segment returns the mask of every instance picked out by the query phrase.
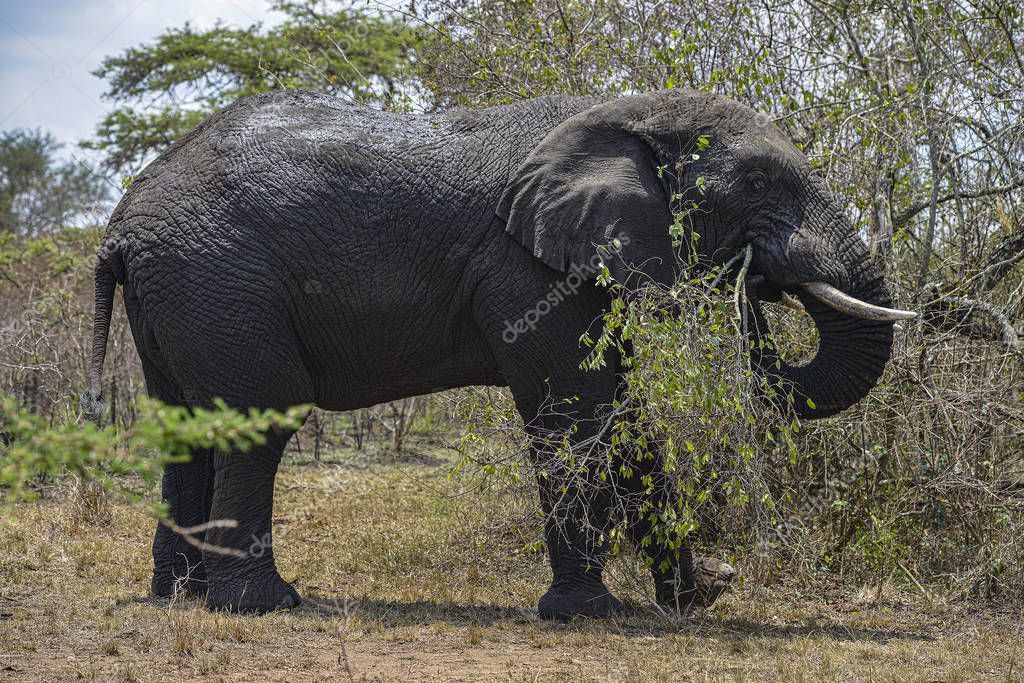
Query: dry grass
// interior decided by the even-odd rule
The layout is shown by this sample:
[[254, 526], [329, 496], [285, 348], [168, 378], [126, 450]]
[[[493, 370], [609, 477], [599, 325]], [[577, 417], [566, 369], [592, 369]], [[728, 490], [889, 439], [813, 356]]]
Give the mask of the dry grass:
[[698, 620], [671, 623], [639, 608], [617, 620], [558, 625], [539, 622], [533, 608], [549, 577], [544, 558], [521, 549], [535, 532], [511, 526], [508, 500], [495, 493], [457, 495], [444, 458], [375, 462], [338, 455], [330, 464], [285, 466], [279, 479], [275, 533], [282, 573], [310, 600], [298, 611], [255, 617], [206, 612], [194, 601], [163, 602], [148, 597], [150, 520], [127, 506], [71, 490], [52, 494], [46, 502], [19, 507], [0, 521], [0, 678], [52, 681], [78, 679], [141, 681], [169, 679], [358, 680], [787, 680], [1018, 680], [1022, 669], [1019, 616], [925, 597], [913, 587], [803, 593], [796, 585], [744, 586]]

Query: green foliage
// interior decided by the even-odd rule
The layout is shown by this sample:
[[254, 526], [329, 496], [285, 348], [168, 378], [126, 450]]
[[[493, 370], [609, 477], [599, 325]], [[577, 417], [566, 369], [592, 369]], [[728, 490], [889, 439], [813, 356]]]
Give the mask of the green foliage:
[[[6, 232], [0, 232], [0, 279], [14, 288], [8, 293], [0, 282], [0, 297], [14, 293], [22, 288], [44, 282], [54, 283], [55, 278], [66, 275], [72, 276], [75, 281], [81, 283], [92, 280], [95, 254], [102, 233], [97, 228], [77, 228], [70, 227], [53, 230], [35, 237], [26, 237]], [[52, 287], [52, 291], [41, 294], [71, 296], [72, 292]], [[13, 296], [8, 296], [8, 304], [12, 303]]]
[[61, 146], [50, 134], [37, 130], [14, 130], [0, 133], [0, 234], [7, 233], [34, 235], [65, 227], [77, 214], [93, 208], [108, 198], [109, 190], [106, 181], [85, 163], [78, 161], [61, 161], [56, 157]]
[[[83, 147], [101, 152], [105, 155], [105, 166], [114, 171], [138, 171], [148, 155], [161, 150], [209, 116], [212, 110], [208, 108], [188, 109], [171, 106], [158, 107], [154, 110], [138, 110], [130, 106], [121, 106], [108, 113], [97, 126], [96, 139], [82, 142]], [[134, 175], [128, 175], [122, 183], [123, 189], [127, 189]]]
[[496, 482], [514, 485], [519, 484], [523, 465], [521, 455], [528, 451], [529, 445], [521, 426], [519, 415], [512, 400], [503, 400], [489, 392], [484, 396], [465, 391], [464, 400], [458, 401], [455, 413], [463, 432], [454, 446], [461, 457], [449, 474], [449, 479], [469, 467], [476, 469], [482, 476], [478, 483], [480, 488], [484, 488]]
[[711, 90], [734, 87], [760, 91], [773, 78], [763, 70], [764, 53], [753, 48], [754, 2], [712, 2], [643, 4], [609, 0], [593, 2], [538, 0], [511, 3], [500, 0], [440, 0], [426, 4], [423, 17], [441, 17], [434, 24], [442, 38], [425, 45], [425, 57], [416, 64], [439, 101], [464, 103], [501, 102], [553, 93], [589, 95], [622, 94], [685, 86]]
[[749, 533], [766, 537], [773, 522], [777, 492], [772, 492], [769, 481], [773, 474], [766, 464], [783, 465], [799, 457], [794, 438], [800, 423], [781, 414], [758, 396], [774, 396], [776, 392], [767, 379], [751, 370], [746, 330], [741, 330], [731, 299], [711, 285], [718, 273], [708, 272], [679, 283], [669, 291], [651, 290], [627, 298], [615, 298], [587, 364], [598, 366], [610, 347], [624, 355], [628, 343], [626, 390], [622, 403], [629, 405], [628, 417], [612, 427], [610, 462], [616, 464], [620, 476], [631, 478], [639, 462], [657, 460], [656, 477], [643, 482], [650, 495], [657, 479], [670, 482], [679, 497], [667, 508], [646, 510], [654, 518], [657, 542], [677, 548], [706, 519], [719, 516], [735, 520], [747, 518], [750, 523], [735, 526], [734, 544], [745, 545]]
[[[750, 340], [734, 302], [745, 295], [724, 282], [726, 269], [702, 266], [691, 251], [688, 276], [668, 290], [653, 285], [627, 294], [615, 281], [608, 280], [611, 302], [596, 340], [585, 334], [581, 341], [592, 349], [582, 368], [591, 371], [605, 366], [610, 352], [622, 358], [629, 369], [623, 394], [609, 408], [605, 430], [581, 441], [575, 425], [535, 443], [540, 455], [534, 464], [540, 478], [555, 477], [564, 491], [582, 491], [618, 480], [640, 479], [642, 495], [617, 489], [612, 492], [613, 509], [637, 509], [651, 521], [651, 531], [636, 550], [641, 553], [651, 544], [676, 549], [693, 544], [692, 536], [734, 549], [755, 546], [764, 549], [774, 545], [778, 506], [789, 499], [790, 489], [783, 474], [801, 459], [796, 440], [801, 428], [798, 419], [782, 407], [793, 397], [778, 396], [778, 388], [750, 367]], [[476, 467], [482, 485], [505, 484], [515, 488], [522, 480], [522, 456], [528, 449], [511, 402], [484, 400], [462, 402], [460, 417], [467, 424], [458, 445], [462, 457], [454, 472]], [[617, 552], [624, 534], [614, 530], [612, 547]], [[660, 485], [674, 493], [667, 498], [653, 494]]]
[[234, 411], [218, 400], [215, 409], [194, 409], [164, 405], [152, 400], [143, 401], [144, 416], [129, 431], [119, 432], [113, 427], [99, 428], [91, 423], [79, 424], [69, 415], [60, 425], [49, 427], [43, 418], [24, 409], [12, 397], [0, 395], [0, 487], [7, 502], [35, 498], [33, 484], [46, 477], [74, 474], [84, 480], [96, 481], [105, 488], [139, 499], [126, 488], [125, 475], [136, 475], [148, 483], [159, 479], [165, 464], [186, 461], [191, 448], [215, 448], [223, 450], [246, 450], [265, 441], [265, 432], [275, 427], [299, 428], [309, 407], [299, 405], [284, 412], [251, 409], [246, 413]]
[[396, 17], [352, 8], [333, 9], [320, 0], [293, 1], [279, 0], [272, 7], [287, 16], [283, 23], [266, 29], [258, 23], [244, 29], [219, 25], [204, 31], [188, 25], [168, 30], [152, 43], [126, 49], [122, 54], [106, 58], [94, 73], [110, 83], [105, 98], [119, 105], [98, 126], [96, 139], [85, 146], [105, 152], [110, 169], [136, 170], [146, 158], [179, 137], [213, 111], [245, 95], [277, 89], [302, 89], [326, 92], [360, 102], [372, 102], [387, 106], [404, 106], [403, 82], [418, 39], [416, 32]]

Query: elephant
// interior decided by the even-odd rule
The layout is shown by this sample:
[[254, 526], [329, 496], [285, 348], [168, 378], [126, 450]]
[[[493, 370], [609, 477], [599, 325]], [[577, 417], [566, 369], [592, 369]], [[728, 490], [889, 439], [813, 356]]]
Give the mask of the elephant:
[[[102, 415], [101, 375], [115, 291], [118, 284], [149, 394], [169, 404], [201, 408], [219, 397], [231, 406], [281, 409], [302, 404], [343, 411], [452, 388], [479, 385], [508, 387], [533, 443], [564, 429], [576, 443], [593, 437], [628, 372], [620, 355], [596, 370], [583, 371], [580, 335], [607, 310], [611, 296], [597, 272], [612, 276], [628, 292], [652, 283], [670, 287], [685, 271], [671, 233], [674, 200], [694, 200], [702, 208], [688, 217], [701, 263], [718, 264], [750, 245], [749, 281], [763, 301], [790, 294], [800, 298], [820, 332], [819, 350], [806, 366], [790, 366], [758, 347], [753, 362], [806, 398], [792, 408], [804, 419], [830, 416], [858, 402], [875, 385], [891, 354], [894, 321], [914, 314], [895, 309], [879, 266], [805, 156], [768, 118], [727, 98], [694, 90], [674, 89], [618, 97], [549, 96], [502, 105], [425, 114], [386, 113], [316, 93], [285, 91], [247, 96], [219, 111], [169, 146], [136, 177], [114, 210], [98, 250], [95, 272], [96, 302], [89, 383], [79, 402], [88, 417]], [[271, 532], [274, 480], [290, 431], [277, 428], [248, 453], [196, 449], [188, 462], [168, 465], [160, 485], [171, 517], [181, 528], [234, 519], [237, 526], [207, 528], [206, 544], [246, 551], [258, 539], [261, 551], [241, 557], [199, 549], [159, 523], [153, 543], [152, 593], [166, 597], [177, 585], [204, 597], [209, 608], [261, 613], [300, 605], [300, 594], [276, 571]], [[651, 530], [643, 514], [612, 515], [611, 487], [635, 487], [638, 477], [601, 484], [560, 497], [558, 477], [538, 478], [552, 582], [537, 606], [542, 619], [613, 615], [621, 606], [602, 581], [610, 527], [620, 523], [637, 543]], [[679, 548], [647, 546], [659, 602], [706, 607], [727, 586], [733, 572]]]

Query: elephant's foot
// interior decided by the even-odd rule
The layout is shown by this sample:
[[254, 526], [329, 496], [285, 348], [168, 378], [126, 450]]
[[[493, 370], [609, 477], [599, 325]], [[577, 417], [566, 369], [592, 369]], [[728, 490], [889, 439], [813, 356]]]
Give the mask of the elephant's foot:
[[728, 589], [736, 573], [732, 566], [722, 561], [705, 557], [694, 557], [692, 561], [693, 585], [680, 585], [674, 578], [655, 576], [656, 598], [660, 604], [686, 612], [696, 608], [709, 607]]
[[207, 589], [207, 584], [205, 567], [199, 554], [189, 555], [179, 553], [173, 560], [161, 561], [154, 567], [151, 583], [151, 593], [158, 597], [170, 597], [181, 594], [197, 597], [205, 596]]
[[171, 597], [175, 595], [184, 595], [192, 597], [201, 597], [207, 594], [207, 583], [204, 572], [194, 569], [188, 573], [160, 573], [154, 572], [151, 582], [151, 593], [158, 597]]
[[732, 581], [736, 574], [736, 570], [727, 563], [713, 558], [697, 557], [693, 560], [694, 579], [698, 593], [701, 598], [702, 607], [710, 607], [730, 586]]
[[608, 590], [603, 583], [584, 586], [569, 586], [562, 584], [553, 584], [539, 601], [538, 612], [541, 619], [565, 621], [577, 616], [596, 618], [606, 618], [622, 610], [622, 604]]
[[274, 568], [270, 567], [256, 574], [233, 575], [223, 579], [215, 577], [210, 579], [206, 600], [207, 608], [250, 613], [265, 613], [298, 607], [302, 601], [298, 593], [290, 584], [283, 580]]

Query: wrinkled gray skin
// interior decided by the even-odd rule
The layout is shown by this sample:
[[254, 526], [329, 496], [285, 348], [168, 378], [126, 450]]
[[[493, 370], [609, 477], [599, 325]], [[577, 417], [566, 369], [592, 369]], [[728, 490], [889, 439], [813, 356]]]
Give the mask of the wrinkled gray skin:
[[[216, 396], [235, 406], [284, 408], [309, 402], [330, 410], [348, 410], [443, 389], [473, 385], [509, 386], [531, 434], [563, 429], [578, 420], [577, 440], [593, 436], [622, 379], [620, 358], [599, 371], [581, 372], [580, 336], [605, 309], [609, 295], [590, 278], [569, 291], [574, 267], [591, 263], [597, 245], [621, 238], [619, 257], [606, 259], [613, 273], [632, 287], [639, 278], [631, 266], [664, 285], [678, 277], [669, 235], [671, 195], [682, 188], [706, 209], [693, 218], [704, 260], [721, 263], [747, 243], [754, 245], [753, 273], [765, 298], [788, 291], [800, 296], [821, 331], [820, 353], [808, 366], [775, 368], [775, 356], [754, 359], [814, 401], [815, 410], [798, 400], [797, 411], [809, 418], [833, 414], [857, 402], [876, 382], [890, 354], [891, 324], [850, 319], [801, 294], [799, 282], [820, 280], [872, 304], [890, 305], [879, 269], [801, 153], [776, 128], [745, 107], [715, 96], [677, 90], [606, 100], [553, 96], [506, 106], [425, 116], [395, 115], [352, 106], [323, 95], [289, 92], [250, 96], [219, 112], [171, 146], [137, 178], [115, 211], [99, 253], [92, 386], [82, 401], [94, 411], [115, 283], [123, 284], [124, 302], [150, 394], [168, 403], [207, 407]], [[262, 611], [298, 605], [299, 595], [276, 571], [270, 539], [274, 478], [289, 432], [277, 432], [249, 454], [196, 451], [191, 462], [168, 467], [162, 490], [177, 524], [187, 527], [212, 519], [237, 519], [238, 529], [210, 529], [207, 542], [254, 552], [246, 559], [199, 552], [164, 527], [157, 527], [152, 590], [162, 596], [190, 569], [187, 589], [206, 593], [210, 607]], [[555, 476], [539, 483], [546, 519], [567, 518], [563, 530], [549, 523], [545, 536], [554, 578], [538, 607], [543, 618], [609, 614], [618, 605], [601, 581], [605, 549], [594, 529], [610, 528], [609, 487], [635, 488], [639, 479], [594, 484], [567, 503]], [[670, 570], [654, 572], [659, 600], [699, 604], [689, 553], [650, 547], [656, 567], [667, 557]], [[643, 538], [648, 525], [634, 510], [623, 521], [632, 538]], [[694, 163], [676, 164], [694, 153], [698, 135], [709, 135], [710, 145]], [[533, 328], [514, 335], [514, 323], [534, 309]], [[690, 191], [699, 176], [707, 178], [705, 196]]]

